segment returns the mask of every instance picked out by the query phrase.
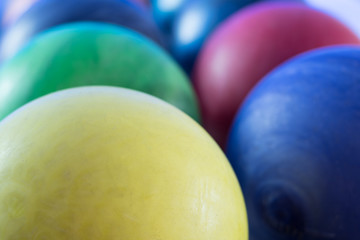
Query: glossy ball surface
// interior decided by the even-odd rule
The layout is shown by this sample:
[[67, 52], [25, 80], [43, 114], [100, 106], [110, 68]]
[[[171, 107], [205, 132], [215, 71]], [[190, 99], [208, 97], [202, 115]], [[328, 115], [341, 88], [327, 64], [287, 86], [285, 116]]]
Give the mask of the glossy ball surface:
[[191, 1], [189, 0], [150, 0], [151, 4], [151, 8], [153, 13], [154, 18], [158, 25], [162, 30], [164, 32], [168, 35], [171, 35], [173, 30], [173, 23], [176, 18], [176, 16], [181, 8], [185, 3]]
[[185, 71], [191, 74], [193, 66], [198, 54], [204, 43], [209, 36], [216, 27], [229, 16], [243, 7], [252, 3], [256, 2], [256, 0], [192, 0], [187, 2], [180, 9], [176, 16], [175, 20], [173, 22], [173, 27], [171, 43], [171, 51], [176, 60], [178, 61]]

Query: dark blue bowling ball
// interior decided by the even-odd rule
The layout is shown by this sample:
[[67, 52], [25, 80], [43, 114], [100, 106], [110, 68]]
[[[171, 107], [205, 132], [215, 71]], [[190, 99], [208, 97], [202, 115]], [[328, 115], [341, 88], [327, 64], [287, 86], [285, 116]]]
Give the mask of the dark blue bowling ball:
[[320, 240], [330, 239], [334, 240], [357, 239], [360, 234], [360, 190], [359, 186], [360, 180], [360, 48], [348, 46], [319, 49], [299, 56], [276, 69], [261, 81], [259, 85], [251, 92], [235, 119], [228, 142], [227, 155], [237, 175], [243, 190], [249, 218], [250, 240]]
[[12, 56], [32, 38], [39, 33], [52, 27], [62, 24], [74, 22], [85, 21], [105, 22], [120, 25], [131, 29], [143, 34], [161, 45], [163, 44], [163, 39], [150, 13], [136, 4], [126, 0], [41, 0], [36, 3], [13, 24], [5, 31], [1, 41], [0, 52], [0, 59], [3, 60]]
[[171, 49], [172, 53], [175, 58], [185, 70], [186, 72], [191, 73], [195, 61], [200, 49], [207, 38], [218, 25], [230, 15], [245, 6], [258, 0], [192, 0], [185, 3], [183, 7], [180, 8], [174, 20], [171, 43]]

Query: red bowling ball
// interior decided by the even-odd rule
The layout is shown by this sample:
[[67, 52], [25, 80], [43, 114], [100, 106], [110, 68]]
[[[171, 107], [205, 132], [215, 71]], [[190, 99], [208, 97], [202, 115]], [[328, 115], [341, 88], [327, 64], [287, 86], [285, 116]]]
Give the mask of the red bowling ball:
[[197, 61], [193, 77], [195, 86], [199, 97], [203, 119], [203, 125], [219, 144], [224, 148], [229, 129], [237, 110], [252, 87], [273, 68], [288, 59], [302, 52], [323, 46], [342, 44], [360, 44], [358, 37], [342, 23], [330, 16], [299, 3], [260, 3], [241, 10], [235, 14], [218, 27], [208, 40], [201, 52]]

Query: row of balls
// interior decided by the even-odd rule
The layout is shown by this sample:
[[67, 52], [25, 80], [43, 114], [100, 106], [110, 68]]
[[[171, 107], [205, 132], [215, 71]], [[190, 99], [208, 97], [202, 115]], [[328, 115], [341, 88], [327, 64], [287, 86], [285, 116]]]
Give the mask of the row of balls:
[[[128, 61], [135, 63], [137, 57], [130, 57], [133, 53], [127, 53], [125, 58], [119, 59], [121, 54], [115, 54], [116, 49], [123, 52], [128, 46], [112, 46], [113, 52], [118, 58], [114, 57], [110, 60], [116, 65], [120, 65], [134, 73], [129, 75], [125, 70], [117, 70], [117, 74], [101, 76], [101, 80], [79, 80], [61, 84], [55, 83], [67, 77], [56, 73], [58, 80], [40, 73], [44, 80], [38, 80], [38, 76], [26, 78], [29, 83], [23, 93], [12, 93], [7, 79], [3, 85], [7, 93], [2, 96], [2, 104], [7, 106], [0, 108], [0, 119], [28, 101], [50, 92], [70, 87], [85, 85], [116, 85], [141, 90], [164, 99], [169, 98], [168, 102], [173, 103], [200, 122], [223, 149], [229, 134], [229, 130], [238, 109], [249, 92], [266, 74], [281, 63], [298, 54], [318, 47], [341, 44], [359, 44], [359, 39], [348, 27], [332, 17], [309, 7], [302, 3], [280, 2], [252, 3], [239, 1], [238, 5], [226, 0], [221, 4], [213, 0], [207, 3], [208, 8], [192, 6], [196, 3], [203, 7], [206, 2], [194, 1], [192, 3], [180, 2], [177, 8], [177, 12], [171, 12], [163, 1], [154, 1], [147, 8], [141, 5], [121, 0], [108, 0], [104, 1], [90, 0], [62, 1], [60, 5], [57, 0], [38, 0], [27, 11], [5, 29], [0, 42], [0, 60], [4, 66], [7, 61], [15, 62], [19, 59], [41, 59], [41, 55], [50, 53], [69, 63], [73, 55], [56, 54], [63, 49], [63, 44], [68, 45], [69, 51], [81, 58], [77, 51], [82, 51], [74, 42], [83, 45], [80, 41], [85, 41], [80, 30], [74, 29], [76, 33], [59, 44], [49, 39], [67, 32], [64, 24], [84, 22], [110, 23], [136, 31], [141, 34], [145, 41], [151, 40], [155, 43], [154, 48], [163, 55], [170, 56], [162, 66], [180, 64], [175, 74], [171, 72], [171, 77], [161, 75], [170, 73], [155, 73], [160, 67], [153, 61], [144, 61], [144, 56], [138, 56], [147, 67], [141, 67], [144, 71], [132, 71], [140, 66], [128, 66]], [[188, 82], [182, 71], [186, 71], [193, 86], [186, 86], [184, 91], [178, 86], [176, 91], [167, 88], [163, 82], [168, 81], [173, 83]], [[194, 31], [203, 40], [193, 39], [184, 45], [176, 42], [183, 37], [177, 36], [177, 31], [190, 35]], [[141, 72], [149, 79], [158, 78], [146, 87], [141, 87], [134, 81]], [[193, 13], [189, 26], [177, 27], [177, 22], [184, 18], [182, 12]], [[34, 82], [47, 81], [52, 78], [53, 84], [49, 88], [34, 91]], [[77, 78], [87, 77], [87, 73], [79, 74], [87, 69], [69, 71], [65, 65], [62, 71]], [[16, 63], [18, 71], [27, 74], [27, 65]], [[187, 55], [185, 65], [177, 56], [176, 52]], [[54, 61], [42, 60], [40, 68], [45, 68], [45, 62], [51, 62], [51, 66], [57, 68]], [[89, 47], [88, 53], [95, 52], [102, 44]], [[92, 35], [101, 35], [107, 31], [97, 28]], [[6, 76], [11, 75], [12, 67], [3, 67]], [[51, 50], [41, 47], [45, 42], [51, 42]], [[35, 53], [22, 54], [24, 47]], [[151, 8], [158, 25], [152, 19]], [[187, 70], [186, 64], [191, 64], [191, 71]], [[186, 92], [184, 97], [180, 96], [182, 91]], [[130, 80], [133, 84], [121, 82]], [[107, 73], [111, 74], [112, 70], [106, 69]], [[170, 36], [170, 42], [164, 35]], [[193, 49], [196, 53], [188, 54]], [[23, 78], [19, 73], [16, 78]], [[15, 87], [13, 92], [20, 92]], [[220, 15], [214, 16], [214, 11]]]
[[[338, 47], [318, 50], [300, 56], [283, 65], [264, 78], [249, 96], [236, 119], [226, 153], [237, 176], [238, 180], [221, 150], [203, 129], [184, 113], [157, 98], [127, 89], [107, 87], [83, 87], [57, 92], [38, 99], [17, 110], [0, 123], [0, 180], [0, 235], [2, 239], [70, 239], [112, 239], [119, 236], [128, 239], [208, 239], [248, 239], [247, 225], [249, 220], [250, 239], [349, 239], [359, 234], [358, 223], [360, 219], [358, 182], [360, 165], [359, 117], [360, 47]], [[241, 185], [247, 208], [247, 213], [238, 181]]]
[[[2, 48], [11, 54], [4, 55], [0, 73], [0, 109], [1, 115], [0, 134], [0, 239], [87, 239], [170, 239], [175, 240], [194, 239], [248, 239], [246, 211], [241, 191], [235, 175], [224, 154], [204, 130], [191, 118], [200, 119], [195, 93], [186, 75], [162, 48], [162, 43], [155, 30], [133, 32], [144, 26], [152, 26], [144, 11], [125, 1], [48, 1], [38, 2], [3, 33]], [[81, 23], [72, 23], [79, 12], [86, 16]], [[184, 113], [160, 100], [160, 97], [188, 114]], [[108, 19], [117, 17], [121, 23], [114, 21], [109, 23]], [[126, 88], [100, 87], [96, 85], [118, 86]], [[149, 93], [156, 98], [127, 88]], [[136, 15], [132, 9], [142, 13]], [[43, 6], [51, 6], [44, 11]]]
[[[38, 2], [4, 32], [3, 37], [10, 44], [1, 51], [18, 49], [4, 59], [0, 71], [0, 118], [5, 118], [0, 124], [0, 210], [0, 239], [78, 239], [227, 239], [248, 239], [247, 221], [249, 221], [250, 239], [353, 239], [359, 232], [356, 224], [360, 219], [360, 211], [356, 204], [360, 198], [356, 185], [358, 177], [358, 93], [359, 39], [348, 28], [332, 17], [301, 4], [289, 3], [263, 3], [250, 5], [225, 20], [206, 40], [194, 62], [188, 61], [193, 69], [180, 68], [166, 51], [169, 45], [152, 21], [145, 9], [124, 1], [63, 1], [63, 5], [48, 0]], [[225, 151], [237, 176], [238, 182], [226, 158], [210, 137], [190, 118], [156, 98], [130, 90], [99, 87], [78, 88], [40, 97], [58, 90], [88, 85], [103, 85], [124, 87], [145, 92], [169, 102], [200, 122]], [[17, 44], [24, 29], [40, 16], [45, 16], [38, 30], [32, 28], [23, 46]], [[351, 44], [355, 46], [317, 49], [326, 45]], [[120, 11], [116, 19], [126, 18], [120, 23], [105, 18]], [[73, 24], [76, 12], [82, 12], [81, 23]], [[154, 27], [148, 35], [138, 23]], [[46, 11], [35, 12], [38, 6], [52, 6]], [[239, 184], [242, 188], [248, 213], [247, 217]], [[317, 50], [289, 59], [310, 49]], [[61, 14], [53, 21], [56, 10]], [[21, 24], [21, 18], [31, 16]], [[183, 70], [190, 74], [191, 83]], [[23, 104], [38, 99], [22, 108]], [[142, 13], [136, 15], [133, 9]]]

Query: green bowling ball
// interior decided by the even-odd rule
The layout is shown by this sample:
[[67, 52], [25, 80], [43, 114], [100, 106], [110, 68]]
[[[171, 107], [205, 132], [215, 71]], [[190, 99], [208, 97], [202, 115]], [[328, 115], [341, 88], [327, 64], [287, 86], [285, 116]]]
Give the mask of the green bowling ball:
[[48, 31], [38, 36], [12, 58], [3, 64], [0, 70], [0, 120], [27, 102], [52, 92], [73, 87], [94, 85], [101, 86], [119, 86], [144, 92], [164, 100], [180, 109], [196, 120], [199, 120], [198, 106], [195, 94], [189, 80], [172, 59], [161, 49], [149, 40], [130, 30], [109, 24], [91, 23], [78, 23], [61, 26]]

